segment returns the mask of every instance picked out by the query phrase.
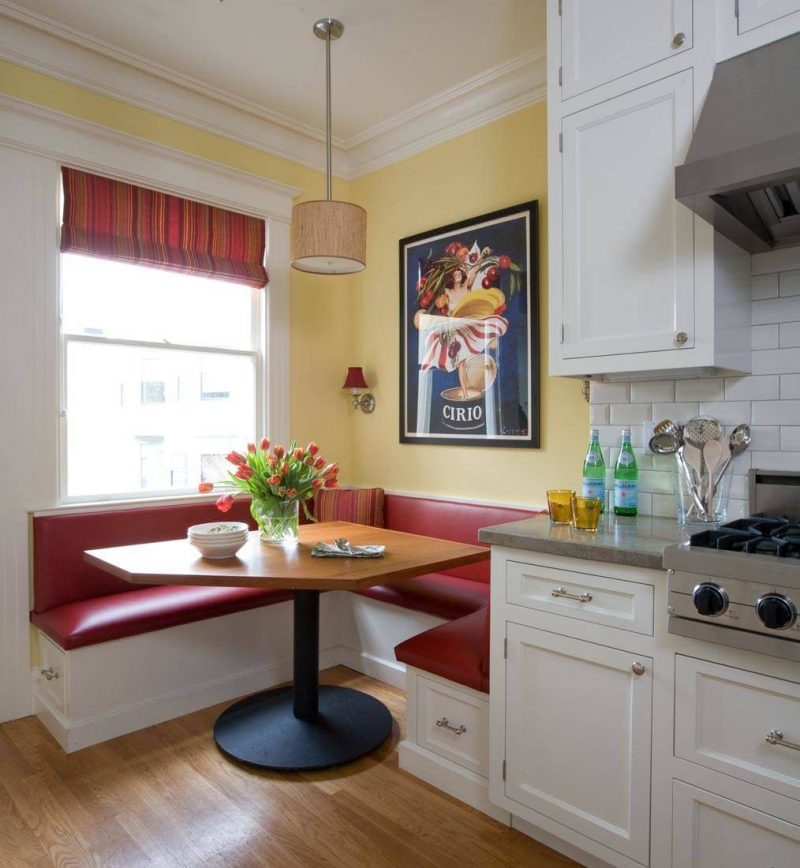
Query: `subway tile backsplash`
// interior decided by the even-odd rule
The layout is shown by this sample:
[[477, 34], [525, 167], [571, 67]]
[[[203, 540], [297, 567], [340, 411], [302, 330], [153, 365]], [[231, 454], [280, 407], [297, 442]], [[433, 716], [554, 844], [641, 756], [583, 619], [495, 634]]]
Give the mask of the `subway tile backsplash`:
[[629, 425], [640, 471], [640, 513], [675, 517], [673, 458], [653, 455], [646, 448], [643, 423], [653, 423], [667, 417], [682, 423], [697, 413], [716, 416], [728, 431], [736, 424], [746, 422], [751, 425], [752, 441], [750, 449], [736, 460], [730, 491], [729, 519], [747, 515], [747, 470], [751, 468], [800, 470], [800, 269], [778, 273], [759, 274], [752, 279], [753, 314], [752, 324], [753, 372], [751, 376], [601, 383], [591, 383], [590, 412], [591, 425], [600, 430], [600, 441], [607, 468], [607, 489], [613, 488], [613, 464], [618, 452], [620, 428]]

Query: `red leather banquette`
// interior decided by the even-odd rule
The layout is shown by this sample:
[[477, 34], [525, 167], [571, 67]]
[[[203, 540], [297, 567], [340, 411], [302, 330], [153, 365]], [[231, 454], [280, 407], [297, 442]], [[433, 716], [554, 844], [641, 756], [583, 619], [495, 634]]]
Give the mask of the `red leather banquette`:
[[[68, 650], [287, 600], [292, 596], [290, 591], [182, 586], [133, 586], [85, 563], [84, 550], [184, 537], [187, 527], [219, 516], [212, 503], [202, 503], [35, 517], [33, 521], [34, 601], [31, 621], [61, 647]], [[487, 562], [359, 592], [374, 599], [451, 620], [398, 646], [399, 659], [481, 690], [487, 690], [489, 566]], [[524, 510], [393, 495], [382, 496], [385, 525], [392, 529], [476, 544], [478, 528], [530, 517], [533, 513]], [[228, 518], [252, 523], [247, 501], [237, 501]]]

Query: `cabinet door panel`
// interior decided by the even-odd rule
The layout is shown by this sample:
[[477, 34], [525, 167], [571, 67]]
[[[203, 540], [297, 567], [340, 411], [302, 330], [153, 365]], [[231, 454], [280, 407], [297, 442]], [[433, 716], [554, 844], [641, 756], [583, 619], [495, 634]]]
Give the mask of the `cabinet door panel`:
[[800, 861], [800, 827], [714, 794], [676, 780], [673, 784], [673, 868], [753, 868], [758, 865], [773, 868], [796, 868]]
[[[674, 166], [682, 161], [693, 130], [692, 72], [686, 71], [563, 118], [563, 295], [564, 309], [563, 358], [575, 358], [673, 350], [694, 347], [694, 263], [693, 214], [674, 198]], [[680, 331], [689, 337], [680, 345], [675, 338]]]
[[738, 25], [738, 34], [744, 33], [788, 15], [800, 11], [800, 0], [739, 0]]
[[692, 0], [616, 0], [601, 2], [594, 0], [562, 0], [562, 99], [566, 99], [665, 59], [692, 47]]
[[[647, 863], [649, 844], [649, 829], [652, 660], [622, 651], [512, 623], [507, 624], [508, 651], [507, 672], [506, 796], [636, 861]], [[644, 674], [635, 675], [631, 667], [636, 659], [645, 665]]]

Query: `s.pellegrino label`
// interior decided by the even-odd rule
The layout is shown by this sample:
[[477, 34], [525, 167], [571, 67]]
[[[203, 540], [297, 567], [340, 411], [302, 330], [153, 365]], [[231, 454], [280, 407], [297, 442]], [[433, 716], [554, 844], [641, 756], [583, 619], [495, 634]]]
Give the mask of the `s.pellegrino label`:
[[638, 470], [631, 443], [630, 429], [623, 429], [622, 433], [620, 450], [614, 473], [614, 492], [613, 501], [615, 514], [623, 516], [636, 516], [638, 511]]
[[605, 465], [599, 442], [599, 431], [592, 428], [590, 444], [584, 460], [582, 478], [582, 497], [595, 497], [601, 499], [601, 511], [604, 510], [605, 490]]

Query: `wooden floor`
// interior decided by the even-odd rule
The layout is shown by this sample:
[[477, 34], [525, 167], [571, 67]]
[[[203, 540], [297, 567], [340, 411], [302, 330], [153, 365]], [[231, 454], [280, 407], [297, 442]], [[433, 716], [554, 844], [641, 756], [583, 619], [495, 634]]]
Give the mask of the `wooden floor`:
[[405, 727], [405, 693], [341, 667], [324, 672], [323, 681], [358, 687], [380, 698], [390, 707], [396, 723], [392, 738], [377, 752], [352, 765], [329, 771], [303, 774], [258, 773], [233, 765], [216, 750], [209, 732], [223, 706], [211, 708], [68, 755], [64, 753], [34, 717], [0, 725], [0, 865], [5, 868], [20, 866], [120, 866], [340, 866], [348, 868], [391, 866], [531, 866], [567, 866], [575, 864], [525, 836], [490, 819], [398, 769], [397, 746]]

